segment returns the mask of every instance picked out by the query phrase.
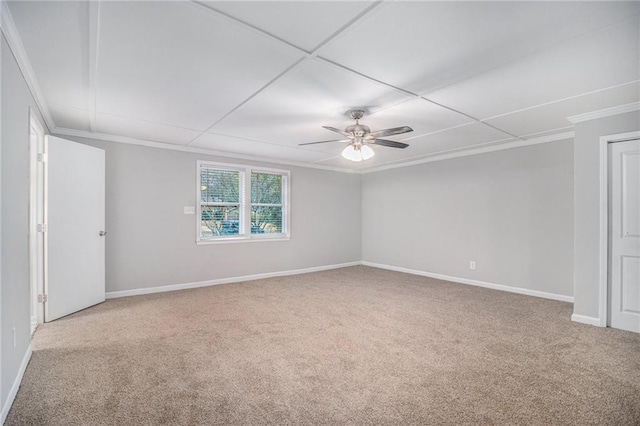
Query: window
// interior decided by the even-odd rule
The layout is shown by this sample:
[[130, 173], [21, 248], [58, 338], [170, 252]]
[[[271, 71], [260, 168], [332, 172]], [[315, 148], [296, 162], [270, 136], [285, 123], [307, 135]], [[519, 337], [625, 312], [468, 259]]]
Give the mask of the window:
[[202, 166], [200, 173], [201, 232], [201, 237], [216, 237], [243, 234], [242, 205], [242, 193], [241, 182], [244, 178], [244, 173], [237, 170], [214, 169]]
[[288, 239], [289, 234], [288, 188], [290, 175], [289, 171], [198, 161], [198, 207], [197, 242], [202, 243], [238, 241], [250, 241], [276, 239]]
[[260, 172], [252, 171], [251, 176], [251, 234], [283, 234], [283, 221], [284, 217], [283, 210], [284, 205], [283, 200], [283, 174], [270, 172]]

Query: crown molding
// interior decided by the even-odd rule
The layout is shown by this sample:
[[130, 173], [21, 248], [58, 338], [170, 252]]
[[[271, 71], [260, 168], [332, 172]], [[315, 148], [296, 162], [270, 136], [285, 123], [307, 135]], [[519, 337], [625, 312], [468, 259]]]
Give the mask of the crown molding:
[[326, 166], [314, 163], [308, 163], [247, 155], [186, 146], [102, 133], [93, 133], [86, 131], [57, 127], [52, 131], [52, 135], [63, 136], [72, 136], [85, 138], [93, 140], [114, 142], [160, 149], [201, 154], [234, 159], [285, 165], [353, 174], [366, 174], [381, 171], [468, 156], [552, 142], [570, 139], [574, 138], [574, 131], [565, 132], [528, 139], [524, 141], [520, 140], [502, 143], [496, 142], [489, 142], [490, 146], [485, 143], [478, 146], [452, 152], [437, 153], [417, 159], [405, 161], [363, 169], [350, 169], [338, 167]]
[[57, 136], [72, 136], [85, 138], [100, 141], [107, 141], [167, 150], [202, 154], [206, 155], [266, 163], [285, 165], [300, 167], [340, 172], [354, 174], [358, 174], [357, 170], [293, 161], [283, 160], [272, 158], [248, 155], [198, 148], [182, 145], [177, 145], [166, 143], [116, 135], [78, 130], [60, 127], [56, 127], [51, 133]]
[[567, 120], [574, 124], [583, 122], [607, 117], [626, 113], [640, 110], [640, 102], [631, 102], [633, 103], [626, 104], [604, 109], [582, 114], [567, 117]]
[[1, 29], [14, 56], [27, 85], [44, 120], [49, 130], [55, 129], [55, 124], [45, 100], [40, 87], [36, 79], [35, 74], [29, 60], [7, 4], [4, 0], [1, 5], [0, 16], [1, 14]]
[[546, 135], [542, 136], [534, 137], [529, 138], [525, 137], [525, 144], [521, 144], [520, 146], [525, 146], [558, 141], [570, 139], [574, 139], [575, 133], [572, 129], [571, 131], [560, 132]]
[[570, 131], [524, 140], [519, 140], [488, 146], [484, 146], [476, 148], [470, 147], [466, 149], [450, 153], [434, 154], [419, 159], [396, 163], [396, 164], [383, 165], [366, 169], [360, 169], [360, 174], [365, 174], [387, 170], [440, 161], [456, 158], [492, 152], [514, 148], [518, 148], [528, 146], [557, 141], [571, 139], [574, 137], [574, 131]]

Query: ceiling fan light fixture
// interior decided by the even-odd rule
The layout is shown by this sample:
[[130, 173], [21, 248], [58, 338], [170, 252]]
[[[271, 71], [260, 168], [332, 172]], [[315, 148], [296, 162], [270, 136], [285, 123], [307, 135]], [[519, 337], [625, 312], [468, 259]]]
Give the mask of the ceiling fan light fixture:
[[353, 145], [348, 145], [342, 152], [342, 156], [347, 159], [351, 161], [358, 162], [372, 158], [376, 153], [368, 146], [364, 145], [358, 148]]
[[363, 160], [367, 160], [371, 158], [375, 155], [375, 153], [373, 149], [366, 145], [362, 145], [364, 146], [361, 146], [360, 150], [362, 157]]
[[361, 153], [360, 150], [356, 150], [354, 146], [352, 145], [348, 145], [342, 152], [342, 156], [346, 159], [350, 160], [351, 161], [358, 162], [362, 161], [363, 158]]

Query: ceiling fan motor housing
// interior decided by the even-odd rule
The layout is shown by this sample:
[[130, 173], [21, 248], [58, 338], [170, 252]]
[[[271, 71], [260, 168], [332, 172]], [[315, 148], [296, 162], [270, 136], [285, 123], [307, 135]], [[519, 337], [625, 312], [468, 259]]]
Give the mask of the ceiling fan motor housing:
[[348, 133], [352, 133], [354, 136], [358, 137], [362, 137], [371, 132], [369, 127], [365, 125], [356, 124], [354, 125], [349, 126], [344, 130]]

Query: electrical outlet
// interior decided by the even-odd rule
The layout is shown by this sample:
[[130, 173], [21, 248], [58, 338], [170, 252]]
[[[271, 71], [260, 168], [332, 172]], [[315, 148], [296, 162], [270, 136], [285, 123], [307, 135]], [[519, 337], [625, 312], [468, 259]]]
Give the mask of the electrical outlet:
[[16, 338], [16, 332], [15, 327], [12, 327], [12, 338], [13, 348], [15, 349], [17, 345]]
[[192, 215], [195, 214], [195, 207], [193, 206], [184, 206], [184, 214], [188, 215]]
[[471, 270], [475, 270], [476, 268], [476, 262], [474, 261], [470, 261], [469, 266], [469, 267]]

